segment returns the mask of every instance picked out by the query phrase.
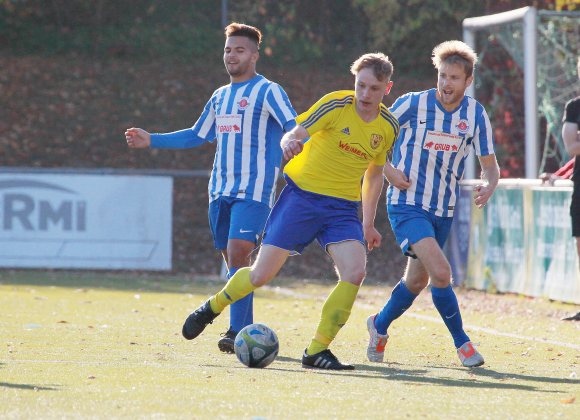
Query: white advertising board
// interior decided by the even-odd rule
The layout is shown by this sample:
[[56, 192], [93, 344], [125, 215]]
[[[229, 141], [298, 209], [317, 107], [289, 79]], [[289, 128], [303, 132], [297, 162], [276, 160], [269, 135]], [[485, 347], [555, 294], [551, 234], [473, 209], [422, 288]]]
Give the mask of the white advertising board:
[[172, 257], [172, 200], [173, 178], [161, 176], [133, 176], [111, 175], [0, 173], [0, 267], [27, 268], [141, 269], [146, 270], [170, 270]]

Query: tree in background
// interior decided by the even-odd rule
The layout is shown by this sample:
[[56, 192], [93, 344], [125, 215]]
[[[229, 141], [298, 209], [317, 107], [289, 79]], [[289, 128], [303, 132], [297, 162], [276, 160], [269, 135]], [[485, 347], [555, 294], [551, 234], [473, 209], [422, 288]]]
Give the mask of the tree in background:
[[[274, 0], [229, 0], [227, 20], [244, 22], [262, 27], [267, 35], [263, 50], [265, 60], [278, 65], [308, 66], [312, 64], [344, 66], [365, 51], [372, 49], [385, 52], [392, 57], [399, 72], [419, 77], [431, 74], [431, 64], [428, 58], [432, 47], [443, 40], [462, 38], [462, 20], [467, 17], [500, 12], [526, 6], [553, 9], [555, 0], [487, 0], [474, 2], [469, 0], [298, 0], [281, 2]], [[0, 0], [0, 50], [20, 54], [57, 54], [70, 53], [89, 54], [95, 57], [117, 57], [130, 56], [148, 59], [152, 57], [205, 57], [217, 48], [216, 40], [221, 40], [221, 11], [216, 0]]]

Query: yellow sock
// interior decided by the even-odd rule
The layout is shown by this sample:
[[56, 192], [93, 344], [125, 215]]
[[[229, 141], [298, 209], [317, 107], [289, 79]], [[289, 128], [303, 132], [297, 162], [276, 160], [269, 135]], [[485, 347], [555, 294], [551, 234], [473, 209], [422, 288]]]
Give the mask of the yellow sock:
[[358, 292], [360, 287], [344, 281], [339, 281], [337, 285], [329, 295], [323, 307], [320, 321], [317, 328], [315, 336], [306, 351], [308, 355], [312, 355], [327, 349], [342, 327], [347, 321]]
[[211, 308], [214, 313], [220, 313], [229, 305], [246, 296], [257, 288], [250, 282], [250, 267], [245, 267], [240, 269], [231, 277], [222, 290], [209, 299]]

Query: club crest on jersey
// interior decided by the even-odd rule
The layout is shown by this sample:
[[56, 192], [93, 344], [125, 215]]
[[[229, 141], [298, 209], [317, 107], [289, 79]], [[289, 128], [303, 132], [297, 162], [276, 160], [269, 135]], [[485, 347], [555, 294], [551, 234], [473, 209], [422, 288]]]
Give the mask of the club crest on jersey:
[[350, 131], [348, 127], [346, 127], [340, 131], [342, 132], [342, 133], [346, 135], [350, 135]]
[[373, 149], [377, 149], [383, 140], [383, 138], [381, 135], [377, 134], [372, 134], [371, 137], [370, 142], [371, 146]]
[[457, 123], [456, 127], [460, 133], [465, 134], [469, 129], [469, 125], [467, 120], [463, 119], [462, 119]]
[[244, 110], [245, 109], [249, 106], [249, 102], [247, 97], [242, 97], [238, 103], [238, 109]]

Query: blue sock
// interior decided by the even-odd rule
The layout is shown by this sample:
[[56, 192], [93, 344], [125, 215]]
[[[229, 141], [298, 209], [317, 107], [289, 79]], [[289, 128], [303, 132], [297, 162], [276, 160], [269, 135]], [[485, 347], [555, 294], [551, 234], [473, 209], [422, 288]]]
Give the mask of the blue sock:
[[454, 341], [455, 347], [458, 348], [470, 340], [463, 329], [462, 320], [456, 296], [451, 285], [444, 288], [431, 287], [432, 300], [435, 306], [452, 336]]
[[[253, 297], [254, 293], [253, 292], [230, 305], [230, 325], [233, 331], [238, 332], [244, 327], [253, 323]], [[232, 277], [238, 269], [236, 268], [231, 268], [228, 272], [227, 277], [228, 279]]]
[[410, 307], [417, 296], [407, 289], [402, 279], [394, 288], [390, 298], [381, 311], [377, 315], [374, 322], [378, 333], [381, 334], [386, 334], [388, 328], [393, 321], [399, 317]]

